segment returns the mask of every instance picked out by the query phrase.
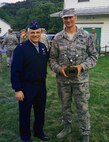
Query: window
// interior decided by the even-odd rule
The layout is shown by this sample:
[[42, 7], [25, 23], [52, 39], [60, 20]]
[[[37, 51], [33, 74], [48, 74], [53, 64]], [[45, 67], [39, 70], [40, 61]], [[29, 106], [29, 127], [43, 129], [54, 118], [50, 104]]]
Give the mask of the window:
[[91, 0], [78, 0], [78, 2], [86, 2]]

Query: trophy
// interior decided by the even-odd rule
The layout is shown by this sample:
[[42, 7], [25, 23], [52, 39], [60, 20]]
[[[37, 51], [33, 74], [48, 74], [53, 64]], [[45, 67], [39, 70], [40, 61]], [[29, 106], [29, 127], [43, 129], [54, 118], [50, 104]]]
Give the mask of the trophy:
[[77, 67], [71, 66], [67, 66], [69, 67], [65, 68], [65, 72], [68, 77], [70, 77], [77, 76], [78, 72], [78, 71]]

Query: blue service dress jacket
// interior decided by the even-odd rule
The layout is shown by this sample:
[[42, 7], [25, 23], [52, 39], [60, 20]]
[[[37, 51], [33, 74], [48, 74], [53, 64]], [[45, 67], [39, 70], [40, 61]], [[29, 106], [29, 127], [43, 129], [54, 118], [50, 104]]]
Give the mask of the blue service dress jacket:
[[11, 79], [12, 87], [15, 91], [19, 91], [22, 90], [22, 83], [23, 85], [26, 81], [27, 82], [31, 83], [38, 82], [45, 80], [47, 72], [47, 67], [48, 53], [46, 47], [43, 43], [39, 42], [38, 45], [39, 49], [39, 53], [37, 50], [30, 40], [28, 40], [25, 42], [20, 44], [16, 47], [14, 51], [12, 64], [11, 67]]

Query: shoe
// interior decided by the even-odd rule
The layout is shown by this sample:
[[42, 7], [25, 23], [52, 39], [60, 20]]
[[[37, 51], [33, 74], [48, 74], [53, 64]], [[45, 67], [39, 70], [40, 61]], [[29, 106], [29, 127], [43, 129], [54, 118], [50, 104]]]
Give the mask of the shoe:
[[34, 137], [36, 137], [43, 141], [49, 141], [51, 139], [45, 134], [41, 135], [42, 136], [38, 135], [34, 135]]
[[82, 142], [89, 142], [89, 135], [84, 135], [82, 138]]
[[64, 129], [58, 134], [57, 135], [56, 137], [59, 139], [63, 138], [69, 134], [70, 132], [71, 134], [71, 126], [69, 125], [65, 125]]

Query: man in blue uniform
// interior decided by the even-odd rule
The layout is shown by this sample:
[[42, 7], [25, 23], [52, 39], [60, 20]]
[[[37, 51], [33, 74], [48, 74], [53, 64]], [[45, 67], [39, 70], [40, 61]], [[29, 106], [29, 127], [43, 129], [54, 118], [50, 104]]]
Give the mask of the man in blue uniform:
[[39, 42], [41, 35], [41, 28], [37, 21], [32, 21], [29, 26], [28, 31], [28, 37], [29, 39], [23, 43], [19, 44], [16, 48], [14, 52], [13, 59], [11, 67], [11, 79], [12, 87], [15, 91], [16, 98], [19, 102], [19, 123], [20, 135], [22, 142], [31, 142], [30, 120], [31, 109], [33, 105], [34, 114], [35, 122], [34, 120], [33, 130], [34, 136], [44, 141], [48, 141], [49, 137], [45, 134], [43, 130], [44, 122], [44, 116], [46, 100], [46, 81], [47, 65], [48, 55], [46, 47], [43, 43]]

